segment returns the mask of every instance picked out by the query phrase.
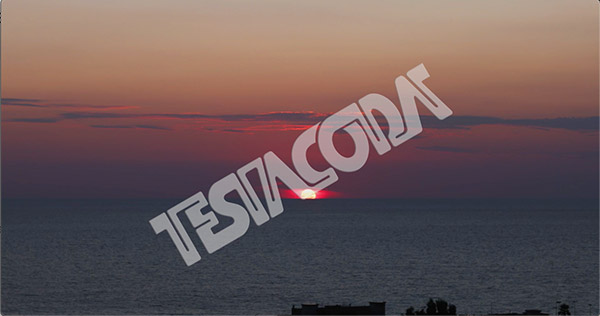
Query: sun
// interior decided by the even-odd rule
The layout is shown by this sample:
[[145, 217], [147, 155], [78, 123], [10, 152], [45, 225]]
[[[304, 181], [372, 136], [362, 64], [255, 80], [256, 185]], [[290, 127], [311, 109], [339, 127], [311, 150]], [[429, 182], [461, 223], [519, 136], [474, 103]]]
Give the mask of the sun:
[[316, 195], [315, 191], [314, 191], [310, 189], [306, 189], [301, 192], [301, 199], [305, 200], [306, 199], [316, 199]]

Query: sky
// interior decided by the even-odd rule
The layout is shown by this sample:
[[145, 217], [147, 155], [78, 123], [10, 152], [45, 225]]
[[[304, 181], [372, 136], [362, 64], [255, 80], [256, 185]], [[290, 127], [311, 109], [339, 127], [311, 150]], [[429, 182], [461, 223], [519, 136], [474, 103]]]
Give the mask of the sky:
[[345, 174], [320, 197], [361, 198], [598, 198], [598, 117], [599, 113], [598, 10], [597, 1], [423, 1], [314, 1], [292, 2], [270, 1], [153, 1], [3, 0], [2, 4], [1, 49], [1, 86], [2, 196], [20, 198], [118, 198], [187, 197], [198, 191], [207, 191], [211, 184], [270, 150], [291, 164], [290, 153], [293, 142], [302, 131], [369, 93], [379, 93], [399, 104], [393, 80], [423, 62], [431, 76], [425, 82], [455, 113], [441, 123], [422, 107], [424, 133], [380, 157], [373, 153], [361, 171]]

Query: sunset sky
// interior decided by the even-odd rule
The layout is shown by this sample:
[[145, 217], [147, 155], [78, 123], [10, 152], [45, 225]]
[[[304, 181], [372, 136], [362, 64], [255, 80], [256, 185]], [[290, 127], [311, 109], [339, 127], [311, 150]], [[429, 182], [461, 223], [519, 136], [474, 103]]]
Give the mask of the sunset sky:
[[[378, 197], [393, 198], [439, 197], [444, 198], [529, 197], [538, 198], [598, 198], [598, 85], [598, 5], [596, 1], [466, 1], [458, 2], [350, 1], [254, 2], [232, 1], [157, 1], [3, 0], [2, 5], [2, 131], [2, 197], [111, 198], [186, 197], [198, 191], [206, 191], [212, 183], [270, 150], [290, 163], [291, 146], [301, 131], [370, 93], [380, 93], [398, 103], [394, 79], [423, 62], [431, 76], [425, 83], [455, 112], [442, 123], [426, 116], [422, 134], [382, 156], [373, 155], [359, 172], [340, 175], [340, 180], [328, 188], [327, 197], [356, 198]], [[420, 114], [431, 115], [423, 106]]]

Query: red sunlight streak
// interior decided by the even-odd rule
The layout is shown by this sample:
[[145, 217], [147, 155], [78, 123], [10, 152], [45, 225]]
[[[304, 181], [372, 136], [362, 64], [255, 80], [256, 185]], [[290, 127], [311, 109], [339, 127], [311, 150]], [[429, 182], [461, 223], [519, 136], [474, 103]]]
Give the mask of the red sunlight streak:
[[[317, 192], [316, 193], [316, 199], [323, 199], [340, 198], [341, 196], [342, 195], [338, 192], [333, 191], [329, 190], [322, 190]], [[280, 189], [281, 197], [285, 199], [302, 199], [296, 195], [293, 190], [289, 189]]]

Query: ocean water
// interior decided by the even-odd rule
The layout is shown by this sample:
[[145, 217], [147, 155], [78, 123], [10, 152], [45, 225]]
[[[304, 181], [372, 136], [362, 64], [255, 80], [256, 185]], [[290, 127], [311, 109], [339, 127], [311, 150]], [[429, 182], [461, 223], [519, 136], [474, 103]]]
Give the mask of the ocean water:
[[456, 305], [459, 313], [521, 312], [525, 309], [540, 309], [553, 314], [556, 300], [569, 303], [576, 314], [598, 314], [599, 280], [599, 213], [597, 200], [544, 201], [524, 200], [286, 200], [284, 213], [258, 227], [252, 224], [246, 235], [213, 254], [207, 255], [195, 234], [190, 234], [204, 258], [190, 268], [186, 266], [166, 233], [155, 235], [148, 221], [180, 200], [2, 200], [1, 313], [9, 314], [289, 314], [292, 305], [307, 302], [326, 304], [365, 304], [369, 301], [387, 301], [387, 314], [401, 314], [410, 306], [421, 308], [429, 297], [440, 297]]

